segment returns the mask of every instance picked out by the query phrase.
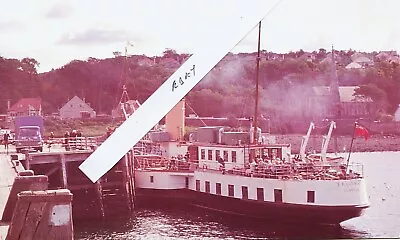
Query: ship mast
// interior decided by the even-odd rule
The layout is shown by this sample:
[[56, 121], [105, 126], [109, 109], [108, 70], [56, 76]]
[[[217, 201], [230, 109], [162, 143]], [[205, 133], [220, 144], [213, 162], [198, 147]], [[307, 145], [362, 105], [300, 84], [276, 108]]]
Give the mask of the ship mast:
[[257, 55], [256, 76], [256, 80], [255, 99], [255, 105], [254, 122], [253, 127], [254, 125], [254, 143], [257, 144], [258, 142], [257, 132], [258, 118], [258, 103], [259, 85], [259, 78], [260, 52], [260, 47], [261, 29], [261, 20], [258, 25], [259, 25], [258, 38], [258, 50]]
[[123, 69], [123, 84], [122, 88], [123, 92], [120, 101], [120, 103], [126, 103], [129, 99], [129, 98], [127, 94], [126, 88], [127, 78], [127, 58], [128, 46], [132, 46], [131, 45], [127, 40], [127, 43], [124, 50], [125, 50], [124, 60]]
[[[332, 115], [335, 120], [337, 120], [341, 118], [341, 109], [340, 98], [339, 85], [337, 71], [335, 58], [334, 53], [334, 48], [332, 44], [331, 58], [332, 56], [332, 81], [330, 87], [331, 92], [332, 96], [332, 105], [331, 109], [333, 110]], [[335, 149], [335, 153], [337, 153], [338, 145], [337, 140], [337, 136], [336, 134], [334, 139]]]
[[124, 51], [125, 49], [124, 63], [123, 76], [123, 80], [122, 93], [119, 104], [120, 104], [121, 109], [126, 120], [128, 116], [128, 114], [126, 108], [126, 103], [130, 100], [129, 95], [128, 95], [126, 86], [128, 74], [127, 68], [128, 52], [128, 47], [134, 45], [127, 41], [126, 44]]
[[330, 87], [331, 94], [332, 100], [331, 98], [332, 104], [332, 116], [337, 119], [338, 118], [340, 118], [340, 99], [339, 86], [337, 73], [335, 56], [334, 55], [334, 48], [332, 44], [331, 59], [332, 57], [332, 75]]

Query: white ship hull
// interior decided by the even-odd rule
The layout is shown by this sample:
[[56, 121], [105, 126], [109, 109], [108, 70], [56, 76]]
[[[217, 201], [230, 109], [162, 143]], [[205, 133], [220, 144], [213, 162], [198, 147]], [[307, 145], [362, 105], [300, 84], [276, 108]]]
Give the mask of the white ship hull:
[[223, 174], [219, 171], [197, 169], [193, 171], [181, 172], [169, 171], [145, 170], [137, 169], [135, 174], [136, 184], [136, 195], [138, 204], [149, 204], [164, 205], [166, 201], [181, 202], [216, 211], [251, 217], [267, 219], [275, 221], [290, 222], [309, 224], [338, 224], [343, 221], [360, 216], [365, 208], [369, 206], [368, 198], [366, 192], [365, 180], [361, 178], [342, 180], [319, 180], [271, 179], [230, 174]]

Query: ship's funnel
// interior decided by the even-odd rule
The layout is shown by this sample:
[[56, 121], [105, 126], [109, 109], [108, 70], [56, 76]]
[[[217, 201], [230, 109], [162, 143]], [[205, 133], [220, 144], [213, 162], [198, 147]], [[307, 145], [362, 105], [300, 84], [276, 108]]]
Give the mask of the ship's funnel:
[[170, 110], [166, 116], [166, 130], [169, 134], [172, 140], [180, 141], [183, 140], [183, 136], [185, 135], [185, 101], [183, 98], [181, 101]]

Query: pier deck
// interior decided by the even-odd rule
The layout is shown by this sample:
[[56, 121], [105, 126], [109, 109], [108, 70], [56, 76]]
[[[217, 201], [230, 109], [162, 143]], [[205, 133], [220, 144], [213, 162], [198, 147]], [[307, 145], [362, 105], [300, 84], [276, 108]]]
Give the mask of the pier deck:
[[[2, 216], [4, 209], [6, 203], [16, 174], [15, 170], [14, 170], [10, 161], [10, 155], [6, 154], [3, 144], [0, 147], [0, 216]], [[4, 240], [6, 237], [8, 229], [8, 225], [6, 224], [0, 223], [0, 240]]]
[[[46, 175], [49, 179], [49, 189], [69, 189], [74, 196], [72, 205], [74, 220], [98, 219], [103, 219], [116, 216], [118, 217], [129, 215], [134, 207], [134, 183], [133, 178], [134, 172], [132, 152], [127, 153], [111, 170], [96, 183], [92, 183], [77, 167], [90, 155], [93, 150], [67, 150], [59, 145], [55, 145], [49, 148], [46, 145], [42, 152], [16, 153], [15, 146], [11, 145], [7, 154], [3, 145], [0, 145], [0, 219], [2, 215], [10, 193], [11, 188], [17, 173], [11, 160], [11, 155], [17, 155], [20, 164], [17, 171], [29, 169], [33, 170], [36, 175]], [[0, 240], [5, 240], [9, 228], [8, 223], [0, 222]]]

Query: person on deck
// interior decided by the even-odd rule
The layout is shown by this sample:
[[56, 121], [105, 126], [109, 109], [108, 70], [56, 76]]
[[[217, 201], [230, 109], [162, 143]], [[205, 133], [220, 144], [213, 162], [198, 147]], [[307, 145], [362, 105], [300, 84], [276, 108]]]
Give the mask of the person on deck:
[[252, 173], [254, 173], [256, 169], [257, 165], [257, 163], [254, 159], [250, 164], [250, 169]]
[[9, 139], [9, 135], [6, 131], [6, 133], [4, 133], [3, 138], [5, 149], [7, 152], [8, 155], [8, 151]]
[[224, 159], [220, 156], [219, 155], [217, 160], [220, 164], [222, 169], [223, 174], [225, 174], [225, 163]]
[[189, 152], [186, 152], [185, 156], [184, 157], [185, 161], [188, 162], [189, 162], [190, 158], [190, 156]]
[[67, 132], [69, 131], [65, 132], [64, 137], [64, 143], [66, 148], [67, 148], [69, 137], [69, 132]]
[[70, 133], [70, 137], [77, 137], [77, 131], [75, 129]]
[[47, 142], [49, 150], [52, 146], [54, 137], [54, 133], [52, 132], [50, 132], [49, 138]]

